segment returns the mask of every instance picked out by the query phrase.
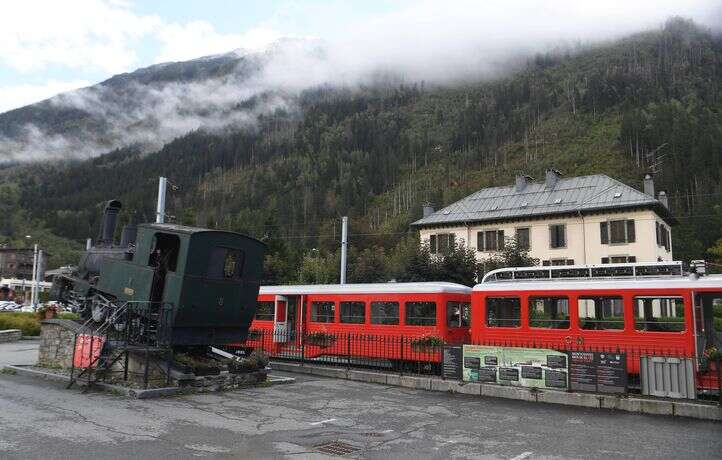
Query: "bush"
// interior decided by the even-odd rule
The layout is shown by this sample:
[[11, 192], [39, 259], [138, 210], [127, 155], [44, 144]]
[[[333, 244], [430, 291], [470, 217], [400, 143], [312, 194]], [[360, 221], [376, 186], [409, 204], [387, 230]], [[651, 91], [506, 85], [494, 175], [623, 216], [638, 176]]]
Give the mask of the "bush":
[[411, 340], [410, 345], [415, 349], [425, 349], [430, 348], [439, 347], [444, 345], [444, 341], [440, 338], [435, 336], [428, 335], [422, 337]]
[[35, 317], [35, 313], [21, 312], [0, 312], [0, 330], [11, 329], [21, 329], [23, 336], [38, 336], [40, 333], [40, 323]]
[[[40, 335], [40, 323], [33, 312], [0, 312], [0, 330], [11, 329], [20, 329], [24, 336], [36, 336]], [[66, 312], [59, 313], [59, 318], [73, 320], [79, 319], [79, 317], [76, 313]]]

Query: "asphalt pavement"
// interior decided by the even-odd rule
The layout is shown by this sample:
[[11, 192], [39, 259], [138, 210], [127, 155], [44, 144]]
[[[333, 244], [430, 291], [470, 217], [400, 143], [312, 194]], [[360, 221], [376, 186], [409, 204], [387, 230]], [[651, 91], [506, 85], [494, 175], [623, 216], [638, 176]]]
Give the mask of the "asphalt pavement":
[[[695, 420], [539, 404], [434, 392], [293, 374], [297, 383], [219, 393], [190, 395], [142, 401], [98, 392], [83, 393], [77, 389], [66, 390], [61, 384], [16, 375], [0, 374], [0, 459], [180, 459], [201, 457], [212, 458], [339, 458], [321, 452], [325, 443], [338, 453], [349, 452], [344, 458], [395, 458], [545, 459], [646, 458], [693, 459], [722, 458], [722, 424]], [[0, 345], [0, 363], [28, 363], [36, 359], [31, 341]]]

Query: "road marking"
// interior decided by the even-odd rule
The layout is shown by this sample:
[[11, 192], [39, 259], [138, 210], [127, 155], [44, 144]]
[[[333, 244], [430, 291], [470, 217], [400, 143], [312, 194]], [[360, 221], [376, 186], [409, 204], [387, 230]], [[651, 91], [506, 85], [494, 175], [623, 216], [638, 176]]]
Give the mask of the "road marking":
[[321, 421], [309, 423], [312, 425], [318, 425], [331, 422], [337, 420], [334, 418], [330, 419], [324, 420]]
[[524, 452], [511, 459], [512, 460], [522, 460], [532, 455], [534, 453], [527, 451], [529, 452]]
[[383, 434], [392, 432], [395, 430], [390, 429], [386, 430], [385, 430], [380, 433], [385, 433]]

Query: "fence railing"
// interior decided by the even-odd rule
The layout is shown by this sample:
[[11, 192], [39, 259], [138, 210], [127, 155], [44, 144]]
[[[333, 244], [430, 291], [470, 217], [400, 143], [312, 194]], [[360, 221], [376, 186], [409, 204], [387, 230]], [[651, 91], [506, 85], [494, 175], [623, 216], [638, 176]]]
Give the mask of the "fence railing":
[[[246, 341], [232, 345], [230, 349], [256, 349], [264, 351], [274, 359], [296, 361], [301, 363], [374, 369], [409, 374], [443, 376], [444, 355], [443, 350], [445, 346], [476, 345], [485, 346], [548, 349], [564, 352], [626, 353], [630, 391], [639, 391], [639, 364], [641, 356], [693, 359], [693, 355], [684, 349], [676, 347], [654, 347], [614, 345], [589, 345], [572, 340], [510, 340], [499, 340], [489, 339], [481, 341], [462, 340], [454, 343], [444, 342], [435, 337], [333, 332], [313, 332], [300, 335], [294, 331], [281, 333], [268, 330], [251, 330]], [[722, 402], [722, 379], [720, 375], [720, 359], [703, 360], [700, 364], [698, 386], [705, 388]]]

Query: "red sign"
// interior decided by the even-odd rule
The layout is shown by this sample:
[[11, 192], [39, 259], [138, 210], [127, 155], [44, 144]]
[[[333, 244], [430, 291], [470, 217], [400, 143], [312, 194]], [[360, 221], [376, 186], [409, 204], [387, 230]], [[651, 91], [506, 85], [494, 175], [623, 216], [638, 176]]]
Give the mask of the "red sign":
[[99, 336], [93, 336], [85, 334], [82, 334], [77, 336], [74, 355], [74, 366], [79, 368], [96, 367], [105, 339]]

